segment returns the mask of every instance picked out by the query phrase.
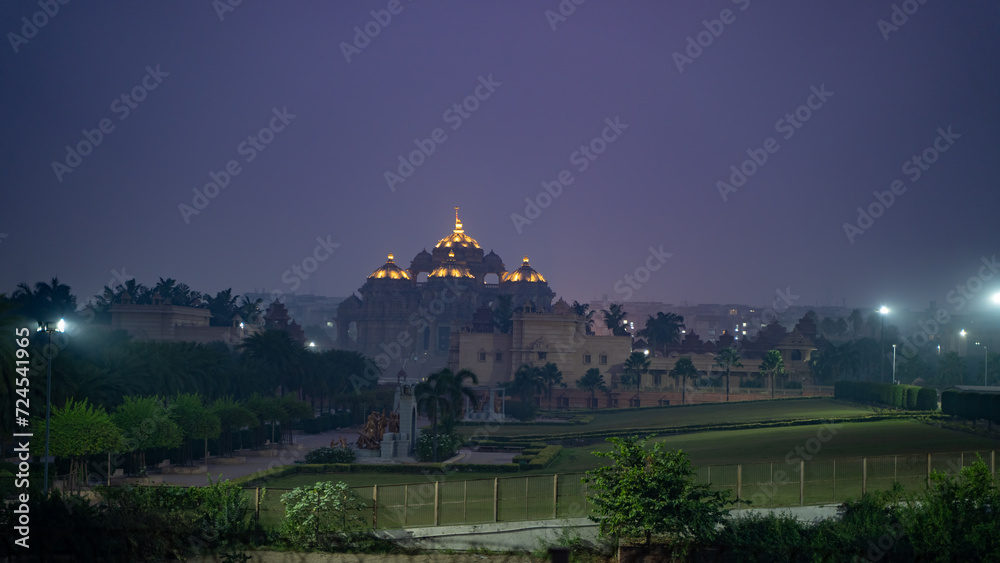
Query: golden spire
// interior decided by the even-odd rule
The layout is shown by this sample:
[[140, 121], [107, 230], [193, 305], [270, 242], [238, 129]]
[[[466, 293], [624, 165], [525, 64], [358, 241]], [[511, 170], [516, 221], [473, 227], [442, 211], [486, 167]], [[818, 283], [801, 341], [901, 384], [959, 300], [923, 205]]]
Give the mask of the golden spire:
[[388, 255], [388, 262], [391, 263], [392, 263], [394, 259], [394, 255], [391, 253], [389, 254]]
[[455, 207], [455, 226], [454, 233], [463, 233], [463, 227], [458, 215], [459, 207]]

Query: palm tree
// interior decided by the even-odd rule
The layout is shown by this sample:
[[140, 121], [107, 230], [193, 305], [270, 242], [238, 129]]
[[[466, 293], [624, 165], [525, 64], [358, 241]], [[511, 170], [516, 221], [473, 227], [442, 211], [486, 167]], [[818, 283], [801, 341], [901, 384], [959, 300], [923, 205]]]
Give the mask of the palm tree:
[[576, 315], [583, 318], [585, 322], [586, 334], [593, 335], [593, 330], [594, 321], [593, 317], [596, 311], [590, 309], [589, 304], [582, 304], [574, 300], [572, 307]]
[[529, 404], [533, 404], [533, 399], [536, 394], [544, 392], [545, 385], [542, 379], [540, 368], [523, 364], [516, 371], [513, 378], [510, 382], [503, 384], [508, 394], [515, 396], [525, 403]]
[[553, 387], [556, 385], [566, 386], [562, 381], [562, 372], [560, 371], [555, 363], [547, 362], [544, 367], [540, 368], [540, 374], [542, 382], [546, 389], [546, 394], [548, 402], [548, 410], [551, 411], [551, 404]]
[[685, 326], [683, 317], [672, 313], [668, 313], [658, 312], [655, 318], [651, 316], [647, 319], [645, 328], [639, 331], [637, 335], [646, 339], [650, 344], [650, 348], [657, 350], [662, 349], [665, 355], [667, 346], [678, 341], [681, 333]]
[[253, 368], [265, 371], [268, 379], [285, 390], [297, 391], [301, 394], [305, 373], [306, 350], [303, 346], [291, 338], [287, 331], [272, 329], [256, 333], [244, 340], [241, 346], [245, 359]]
[[714, 358], [716, 365], [724, 370], [726, 375], [726, 400], [728, 403], [730, 396], [730, 375], [732, 367], [744, 367], [740, 360], [740, 352], [736, 349], [732, 347], [727, 347], [719, 351]]
[[608, 310], [601, 310], [606, 327], [612, 331], [612, 335], [617, 336], [627, 336], [629, 333], [625, 325], [627, 314], [622, 308], [621, 304], [610, 303]]
[[[648, 355], [641, 351], [633, 351], [626, 360], [623, 366], [624, 375], [627, 377], [628, 384], [634, 379], [636, 387], [636, 393], [635, 402], [638, 402], [642, 376], [643, 374], [648, 373], [651, 361]], [[624, 385], [627, 382], [623, 380]]]
[[862, 313], [860, 309], [855, 309], [849, 314], [848, 321], [851, 327], [851, 332], [853, 337], [857, 338], [860, 332], [864, 321]]
[[581, 390], [589, 391], [591, 395], [590, 406], [592, 407], [596, 406], [596, 391], [606, 391], [607, 387], [604, 379], [598, 368], [590, 368], [581, 378], [577, 380], [576, 385]]
[[259, 298], [252, 300], [248, 296], [243, 296], [238, 308], [238, 314], [242, 317], [245, 322], [255, 324], [258, 322], [261, 316], [261, 310], [260, 306], [263, 300]]
[[696, 377], [698, 374], [698, 370], [694, 365], [690, 357], [684, 356], [676, 360], [674, 368], [670, 371], [670, 375], [676, 378], [681, 377], [682, 401], [682, 405], [686, 403], [686, 381], [687, 377]]
[[785, 369], [781, 353], [777, 350], [768, 350], [759, 367], [761, 375], [770, 375], [771, 393], [773, 399], [775, 395], [775, 378], [778, 376], [783, 376], [787, 373]]
[[236, 302], [239, 296], [232, 296], [232, 288], [225, 289], [227, 290], [220, 291], [213, 297], [206, 297], [206, 304], [211, 314], [210, 324], [213, 326], [230, 326], [234, 318], [239, 312]]
[[467, 378], [474, 384], [479, 383], [475, 373], [464, 369], [457, 373], [445, 368], [432, 374], [424, 381], [418, 384], [414, 390], [418, 408], [427, 414], [432, 423], [433, 449], [433, 461], [438, 462], [438, 426], [439, 420], [451, 421], [460, 413], [462, 398], [467, 397], [475, 407], [477, 403], [477, 398], [473, 390], [469, 387], [465, 386], [464, 382]]

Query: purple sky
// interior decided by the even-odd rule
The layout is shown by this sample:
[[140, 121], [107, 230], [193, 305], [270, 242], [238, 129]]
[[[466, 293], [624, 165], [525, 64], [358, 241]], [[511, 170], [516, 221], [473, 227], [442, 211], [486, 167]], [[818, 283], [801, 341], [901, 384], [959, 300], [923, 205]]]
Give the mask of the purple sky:
[[[630, 296], [667, 302], [770, 302], [776, 288], [790, 287], [806, 303], [886, 304], [921, 308], [979, 274], [982, 258], [998, 253], [996, 165], [1000, 148], [1000, 4], [989, 1], [928, 1], [897, 28], [880, 30], [878, 21], [893, 22], [893, 1], [584, 1], [553, 30], [545, 10], [558, 13], [558, 2], [246, 2], [220, 16], [209, 0], [182, 3], [102, 2], [58, 5], [59, 13], [43, 19], [37, 0], [0, 3], [0, 290], [57, 276], [88, 298], [112, 279], [114, 270], [150, 283], [171, 276], [201, 291], [293, 290], [287, 270], [315, 253], [317, 237], [340, 244], [297, 291], [345, 297], [390, 253], [403, 265], [451, 231], [454, 206], [460, 206], [467, 232], [514, 270], [526, 253], [559, 296], [622, 299], [625, 276], [647, 263], [650, 246], [673, 255]], [[874, 191], [889, 191], [895, 179], [902, 194], [867, 230], [849, 240], [843, 225], [876, 202]], [[574, 180], [519, 233], [512, 218], [565, 169]], [[390, 189], [384, 174], [416, 148], [415, 139], [443, 139], [406, 180]], [[773, 137], [766, 162], [724, 201], [717, 184]], [[183, 216], [180, 206], [232, 161], [240, 168], [199, 213]], [[103, 125], [111, 131], [71, 172], [53, 170], [53, 162], [67, 163], [67, 147]], [[606, 118], [628, 124], [585, 169], [574, 154], [606, 129]], [[918, 178], [902, 168], [913, 156], [933, 147], [940, 127], [957, 135]], [[678, 70], [678, 57], [707, 25], [722, 32]], [[346, 61], [342, 43], [354, 43], [356, 25], [379, 33]], [[241, 145], [271, 123], [262, 151]], [[795, 130], [777, 121], [794, 112], [811, 116]], [[371, 12], [395, 8], [387, 25], [372, 23]], [[448, 111], [478, 92], [465, 118]], [[25, 17], [45, 23], [20, 41]], [[143, 100], [131, 108], [120, 97], [134, 90]]]

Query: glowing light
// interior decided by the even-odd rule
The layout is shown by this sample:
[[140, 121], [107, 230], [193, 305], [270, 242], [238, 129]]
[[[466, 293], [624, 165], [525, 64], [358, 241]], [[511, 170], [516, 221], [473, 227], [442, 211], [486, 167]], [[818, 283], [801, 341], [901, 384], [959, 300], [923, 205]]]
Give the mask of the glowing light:
[[877, 311], [881, 314], [884, 315], [889, 314], [890, 310], [889, 308], [885, 306], [881, 306], [879, 310]]

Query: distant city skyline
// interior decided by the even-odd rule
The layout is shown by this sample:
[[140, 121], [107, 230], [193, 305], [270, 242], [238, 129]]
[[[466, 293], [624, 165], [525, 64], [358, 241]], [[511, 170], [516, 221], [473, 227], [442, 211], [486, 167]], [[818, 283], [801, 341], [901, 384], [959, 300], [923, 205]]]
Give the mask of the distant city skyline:
[[401, 265], [451, 231], [456, 205], [469, 234], [515, 269], [525, 254], [565, 300], [767, 304], [778, 290], [794, 292], [802, 303], [894, 308], [999, 311], [987, 298], [1000, 289], [994, 180], [1000, 136], [1000, 12], [992, 1], [928, 2], [901, 16], [892, 1], [836, 3], [737, 0], [616, 3], [526, 2], [413, 2], [254, 4], [59, 4], [55, 14], [30, 0], [0, 4], [5, 89], [0, 92], [0, 187], [0, 293], [57, 276], [84, 301], [124, 276], [149, 284], [168, 276], [204, 292], [265, 290], [346, 297], [393, 253]]

